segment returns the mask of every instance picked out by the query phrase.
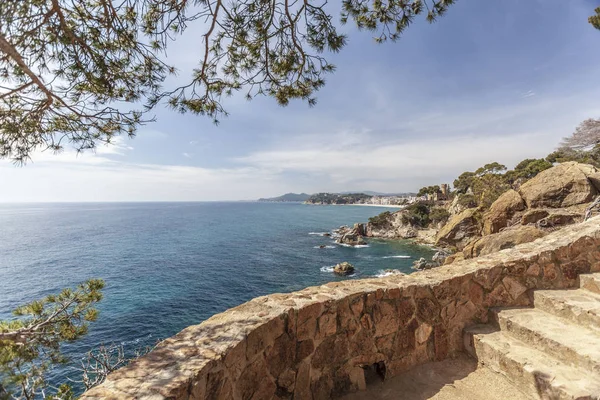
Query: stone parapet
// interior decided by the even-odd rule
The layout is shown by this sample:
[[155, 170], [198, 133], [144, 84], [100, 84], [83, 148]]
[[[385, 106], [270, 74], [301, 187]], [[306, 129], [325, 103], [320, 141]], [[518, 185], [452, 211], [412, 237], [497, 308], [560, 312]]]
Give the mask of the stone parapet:
[[110, 375], [103, 384], [85, 393], [81, 399], [174, 399], [179, 400], [226, 399], [325, 399], [366, 387], [365, 370], [374, 371], [386, 377], [393, 376], [425, 362], [444, 359], [463, 351], [462, 333], [465, 326], [488, 322], [488, 308], [498, 306], [527, 306], [532, 304], [532, 289], [568, 288], [578, 286], [578, 274], [600, 271], [600, 217], [568, 227], [538, 240], [492, 254], [405, 276], [395, 275], [383, 278], [334, 282], [286, 294], [276, 294], [260, 297], [212, 317], [199, 325], [189, 327], [161, 343], [155, 350]]

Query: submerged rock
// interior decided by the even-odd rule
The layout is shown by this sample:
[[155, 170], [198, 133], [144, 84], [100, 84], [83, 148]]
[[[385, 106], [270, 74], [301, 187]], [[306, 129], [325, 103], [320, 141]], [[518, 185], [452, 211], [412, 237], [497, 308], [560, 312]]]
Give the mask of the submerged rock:
[[343, 262], [336, 265], [335, 265], [333, 270], [336, 274], [344, 276], [352, 274], [355, 270], [355, 267], [351, 264], [347, 262]]

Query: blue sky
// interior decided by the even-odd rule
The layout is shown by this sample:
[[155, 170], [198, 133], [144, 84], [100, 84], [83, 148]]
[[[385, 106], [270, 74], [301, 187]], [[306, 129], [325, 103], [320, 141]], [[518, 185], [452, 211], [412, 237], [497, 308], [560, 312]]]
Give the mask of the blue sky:
[[[270, 98], [258, 98], [249, 103], [239, 96], [226, 100], [225, 105], [231, 114], [217, 128], [209, 119], [157, 109], [157, 121], [142, 128], [134, 140], [120, 139], [112, 146], [78, 156], [70, 149], [59, 155], [38, 152], [26, 167], [15, 167], [7, 161], [0, 162], [0, 201], [139, 201], [242, 200], [293, 192], [372, 190], [388, 192], [417, 191], [421, 186], [449, 182], [464, 170], [473, 170], [487, 162], [498, 161], [510, 167], [525, 158], [546, 156], [583, 118], [600, 117], [600, 34], [586, 20], [598, 3], [580, 0], [460, 0], [433, 26], [419, 19], [397, 43], [375, 44], [369, 32], [359, 32], [346, 25], [350, 44], [339, 54], [327, 56], [338, 68], [318, 95], [318, 105], [312, 109], [300, 101], [282, 109]], [[169, 63], [179, 66], [182, 80], [200, 58], [199, 27], [193, 29], [169, 49]]]

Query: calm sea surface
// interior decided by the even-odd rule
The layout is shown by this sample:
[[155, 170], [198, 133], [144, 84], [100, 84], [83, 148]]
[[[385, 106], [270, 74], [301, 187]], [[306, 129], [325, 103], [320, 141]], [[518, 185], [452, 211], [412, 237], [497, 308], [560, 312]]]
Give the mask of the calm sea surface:
[[[408, 273], [415, 258], [431, 256], [432, 250], [406, 242], [371, 240], [366, 248], [337, 247], [330, 238], [317, 235], [345, 224], [363, 221], [387, 209], [376, 207], [342, 206], [313, 206], [300, 204], [224, 202], [220, 203], [135, 203], [0, 205], [0, 319], [12, 318], [10, 313], [16, 306], [75, 285], [90, 278], [102, 278], [106, 282], [99, 320], [91, 325], [90, 333], [83, 339], [64, 348], [74, 361], [99, 343], [121, 343], [129, 352], [173, 335], [188, 325], [197, 324], [214, 314], [261, 295], [278, 292], [288, 292], [334, 280], [372, 277], [391, 267]], [[341, 261], [350, 261], [359, 271], [350, 278], [335, 277], [328, 268]], [[60, 382], [71, 369], [61, 367], [53, 372], [51, 380]]]

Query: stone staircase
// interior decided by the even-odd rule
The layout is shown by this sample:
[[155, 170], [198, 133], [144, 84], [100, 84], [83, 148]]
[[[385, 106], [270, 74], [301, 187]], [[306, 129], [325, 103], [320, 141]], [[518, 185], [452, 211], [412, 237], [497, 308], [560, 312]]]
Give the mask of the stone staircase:
[[479, 325], [465, 330], [465, 344], [469, 353], [477, 359], [480, 365], [506, 376], [517, 388], [535, 399], [565, 399], [596, 400], [600, 399], [600, 273], [580, 275], [580, 288], [572, 290], [539, 290], [534, 292], [534, 308], [508, 309], [493, 309], [494, 323], [487, 325]]

